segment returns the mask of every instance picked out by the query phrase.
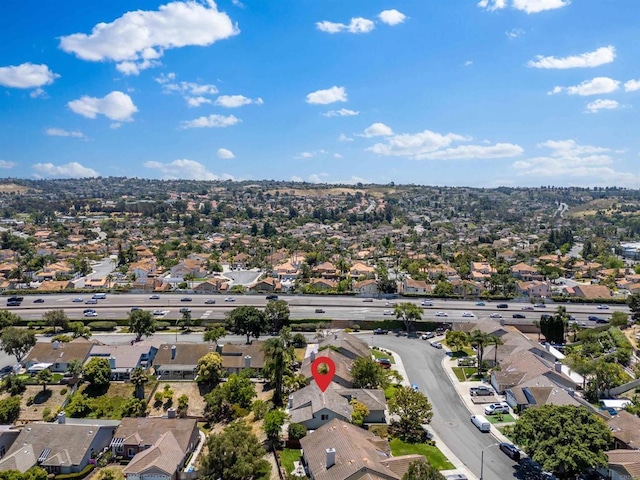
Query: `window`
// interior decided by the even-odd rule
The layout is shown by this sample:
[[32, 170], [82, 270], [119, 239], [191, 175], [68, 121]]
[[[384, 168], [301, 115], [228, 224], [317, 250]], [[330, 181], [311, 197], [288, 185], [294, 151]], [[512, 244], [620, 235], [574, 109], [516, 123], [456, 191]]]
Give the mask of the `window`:
[[322, 414], [321, 416], [321, 420], [327, 420], [329, 419], [329, 415], [327, 414]]
[[128, 455], [129, 457], [133, 457], [135, 454], [136, 453], [134, 449], [132, 448], [128, 448]]

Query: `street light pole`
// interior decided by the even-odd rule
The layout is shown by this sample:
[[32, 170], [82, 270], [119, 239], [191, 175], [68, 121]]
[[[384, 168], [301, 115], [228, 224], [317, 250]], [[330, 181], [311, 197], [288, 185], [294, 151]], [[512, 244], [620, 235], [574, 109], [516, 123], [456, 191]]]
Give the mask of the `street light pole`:
[[500, 445], [498, 444], [500, 443], [495, 443], [488, 446], [481, 450], [481, 465], [480, 476], [479, 480], [484, 480], [483, 474], [484, 460], [484, 451], [491, 447]]

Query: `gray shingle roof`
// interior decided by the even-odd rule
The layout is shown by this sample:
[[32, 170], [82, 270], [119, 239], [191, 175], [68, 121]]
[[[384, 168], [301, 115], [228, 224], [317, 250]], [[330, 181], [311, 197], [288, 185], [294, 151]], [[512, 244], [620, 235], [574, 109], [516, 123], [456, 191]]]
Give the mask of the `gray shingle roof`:
[[168, 431], [172, 432], [174, 437], [181, 449], [185, 452], [189, 449], [189, 444], [193, 430], [198, 427], [195, 419], [141, 418], [123, 418], [120, 425], [114, 434], [114, 438], [125, 438], [125, 445], [154, 445], [162, 435]]
[[153, 446], [135, 455], [131, 461], [125, 468], [123, 472], [126, 476], [128, 474], [141, 475], [144, 471], [154, 470], [158, 470], [172, 476], [180, 465], [186, 454], [181, 448], [176, 439], [170, 430], [160, 436]]

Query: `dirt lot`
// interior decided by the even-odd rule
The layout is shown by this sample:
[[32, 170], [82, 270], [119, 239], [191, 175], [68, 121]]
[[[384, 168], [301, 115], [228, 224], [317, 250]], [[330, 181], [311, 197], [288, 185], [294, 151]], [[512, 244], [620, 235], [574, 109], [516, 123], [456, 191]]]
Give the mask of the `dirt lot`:
[[[63, 389], [68, 390], [66, 386], [52, 385], [47, 386], [47, 390], [43, 392], [42, 386], [38, 385], [28, 385], [22, 396], [21, 409], [19, 422], [38, 421], [43, 419], [43, 410], [48, 407], [53, 415], [62, 404], [67, 396], [60, 393]], [[33, 396], [34, 403], [28, 406], [26, 401]]]
[[[160, 382], [156, 391], [163, 391], [165, 384], [169, 384], [173, 392], [173, 407], [177, 409], [177, 400], [181, 395], [186, 394], [189, 398], [189, 404], [187, 414], [190, 417], [203, 417], [204, 411], [205, 403], [198, 386], [195, 382]], [[166, 410], [162, 405], [158, 408], [154, 408], [154, 401], [152, 398], [149, 405], [149, 417], [158, 417], [166, 414]]]

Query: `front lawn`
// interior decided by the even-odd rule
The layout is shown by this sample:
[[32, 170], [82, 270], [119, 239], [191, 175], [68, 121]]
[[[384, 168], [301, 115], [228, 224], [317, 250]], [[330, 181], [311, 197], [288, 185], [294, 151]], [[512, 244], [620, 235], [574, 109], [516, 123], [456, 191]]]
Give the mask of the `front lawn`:
[[452, 369], [458, 380], [462, 382], [470, 380], [474, 380], [477, 373], [477, 367], [453, 367]]
[[412, 444], [406, 443], [396, 438], [395, 438], [390, 441], [390, 445], [393, 456], [399, 456], [413, 454], [424, 455], [427, 459], [428, 463], [434, 468], [440, 471], [453, 469], [454, 467], [436, 446], [433, 446], [425, 444]]
[[506, 423], [514, 422], [517, 420], [510, 414], [503, 414], [499, 415], [495, 414], [497, 415], [487, 415], [486, 417], [489, 421], [491, 424]]
[[396, 363], [395, 362], [393, 356], [375, 349], [372, 349], [371, 352], [375, 359], [385, 358], [389, 359], [392, 364]]
[[280, 461], [286, 473], [289, 474], [294, 470], [294, 462], [300, 460], [301, 454], [301, 449], [284, 449], [279, 452]]

